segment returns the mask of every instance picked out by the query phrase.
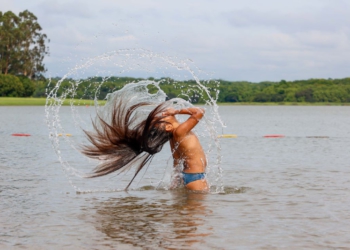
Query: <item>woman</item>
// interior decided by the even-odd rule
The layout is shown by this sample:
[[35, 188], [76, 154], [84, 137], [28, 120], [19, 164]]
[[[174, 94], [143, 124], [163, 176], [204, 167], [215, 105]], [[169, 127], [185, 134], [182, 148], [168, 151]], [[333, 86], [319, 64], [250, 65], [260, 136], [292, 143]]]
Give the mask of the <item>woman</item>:
[[[183, 165], [183, 180], [186, 187], [191, 190], [199, 190], [208, 191], [208, 185], [205, 179], [205, 170], [207, 163], [205, 154], [197, 136], [191, 131], [198, 123], [204, 114], [204, 109], [194, 107], [177, 110], [169, 107], [163, 114], [164, 118], [162, 120], [166, 122], [164, 126], [166, 131], [170, 134], [170, 143], [175, 166], [182, 163]], [[175, 117], [176, 114], [191, 115], [185, 122], [181, 123]]]
[[[183, 164], [183, 178], [186, 189], [195, 190], [208, 191], [208, 185], [205, 179], [206, 157], [201, 145], [197, 137], [192, 130], [198, 123], [204, 114], [204, 109], [193, 107], [177, 110], [170, 107], [172, 102], [171, 100], [162, 103], [152, 110], [146, 119], [138, 122], [138, 116], [135, 114], [138, 109], [149, 106], [151, 103], [143, 102], [128, 107], [123, 99], [115, 100], [109, 123], [99, 116], [97, 122], [93, 122], [94, 132], [84, 131], [91, 143], [82, 147], [82, 153], [91, 158], [103, 160], [88, 177], [93, 177], [102, 176], [118, 170], [123, 170], [137, 164], [136, 173], [126, 188], [127, 189], [141, 169], [153, 158], [154, 154], [158, 153], [166, 142], [170, 141], [174, 163], [174, 167]], [[180, 114], [191, 116], [184, 122], [180, 123], [174, 116]]]

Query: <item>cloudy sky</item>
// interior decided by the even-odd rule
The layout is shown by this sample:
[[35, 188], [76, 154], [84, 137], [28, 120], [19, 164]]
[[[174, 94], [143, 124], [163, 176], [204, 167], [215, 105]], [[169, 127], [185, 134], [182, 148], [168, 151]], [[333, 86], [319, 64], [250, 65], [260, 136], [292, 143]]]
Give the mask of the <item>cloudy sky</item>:
[[49, 38], [50, 56], [44, 60], [48, 69], [47, 76], [62, 76], [73, 66], [79, 64], [83, 58], [92, 58], [110, 51], [132, 48], [140, 48], [182, 59], [191, 59], [197, 67], [206, 72], [213, 78], [230, 80], [269, 81], [291, 80], [315, 78], [341, 78], [350, 77], [350, 0], [239, 0], [178, 0], [174, 1], [160, 0], [94, 0], [0, 0], [0, 11], [5, 12], [11, 10], [16, 14], [26, 9], [38, 16], [38, 21]]

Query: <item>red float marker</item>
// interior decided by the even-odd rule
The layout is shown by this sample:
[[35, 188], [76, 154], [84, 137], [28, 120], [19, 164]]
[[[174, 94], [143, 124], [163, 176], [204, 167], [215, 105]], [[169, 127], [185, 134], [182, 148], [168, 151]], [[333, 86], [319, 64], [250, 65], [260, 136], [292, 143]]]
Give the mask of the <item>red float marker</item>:
[[12, 136], [32, 136], [30, 134], [20, 133], [16, 133], [12, 134]]
[[270, 135], [265, 135], [264, 138], [279, 138], [286, 137], [284, 135], [280, 134], [268, 134]]

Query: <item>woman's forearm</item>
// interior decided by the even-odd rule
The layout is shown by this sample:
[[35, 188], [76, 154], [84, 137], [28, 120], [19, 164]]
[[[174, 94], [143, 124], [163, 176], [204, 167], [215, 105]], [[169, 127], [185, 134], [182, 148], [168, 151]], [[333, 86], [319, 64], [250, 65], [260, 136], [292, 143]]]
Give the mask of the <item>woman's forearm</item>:
[[176, 109], [176, 114], [185, 114], [190, 115], [196, 118], [197, 119], [201, 119], [203, 116], [205, 112], [205, 110], [201, 108], [195, 107], [190, 107], [192, 108], [188, 108], [177, 110]]

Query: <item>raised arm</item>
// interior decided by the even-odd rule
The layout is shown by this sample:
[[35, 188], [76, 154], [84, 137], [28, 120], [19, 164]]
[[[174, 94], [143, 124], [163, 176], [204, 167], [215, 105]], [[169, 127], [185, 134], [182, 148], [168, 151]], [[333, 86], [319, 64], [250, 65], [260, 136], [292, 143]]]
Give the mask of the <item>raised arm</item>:
[[204, 109], [196, 107], [191, 107], [193, 108], [189, 108], [177, 110], [178, 112], [178, 114], [184, 114], [191, 115], [190, 118], [192, 117], [193, 118], [197, 119], [199, 121], [203, 116], [205, 112]]
[[199, 120], [202, 118], [205, 112], [206, 111], [202, 108], [194, 107], [190, 107], [192, 108], [186, 108], [177, 110], [173, 108], [168, 108], [164, 113], [163, 111], [163, 116], [168, 116], [172, 115], [173, 116], [179, 114], [183, 114], [192, 115], [190, 116]]

